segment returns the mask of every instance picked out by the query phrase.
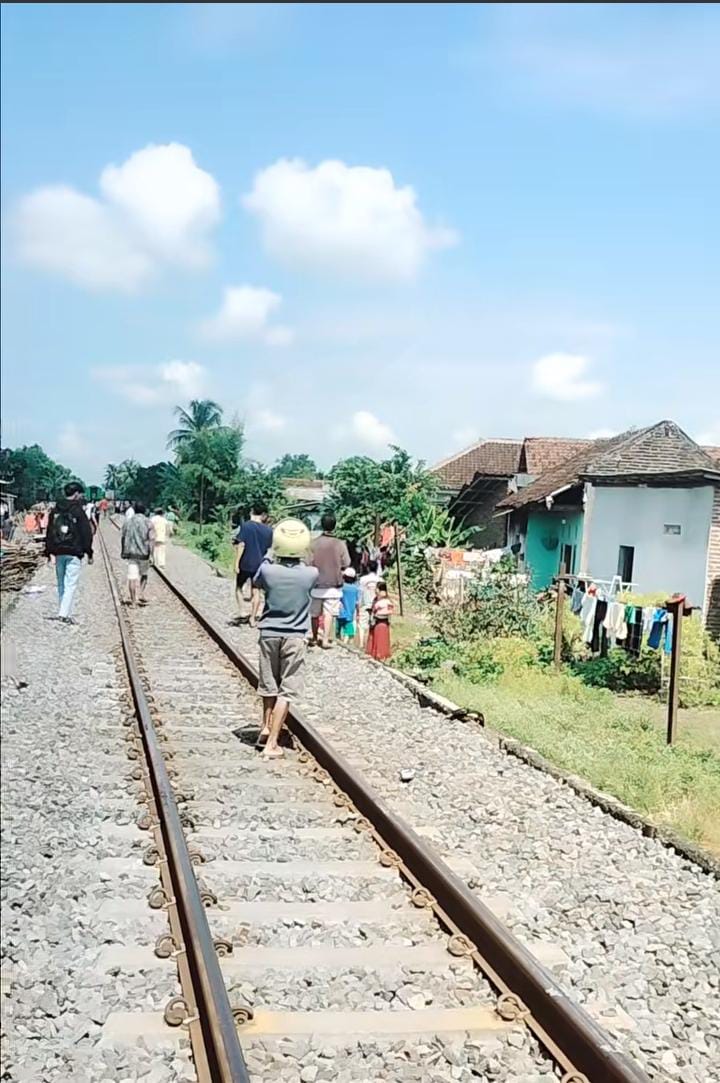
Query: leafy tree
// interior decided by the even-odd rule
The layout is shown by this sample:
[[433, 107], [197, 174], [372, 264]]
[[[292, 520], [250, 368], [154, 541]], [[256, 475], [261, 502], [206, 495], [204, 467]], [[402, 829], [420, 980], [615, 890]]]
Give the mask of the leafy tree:
[[120, 497], [127, 499], [132, 499], [131, 494], [136, 477], [141, 467], [139, 462], [131, 458], [124, 460], [118, 464], [108, 464], [105, 471], [104, 479], [106, 487]]
[[121, 473], [118, 466], [115, 464], [108, 464], [105, 471], [104, 478], [104, 483], [107, 489], [114, 491], [119, 489]]
[[143, 502], [147, 507], [153, 507], [164, 503], [166, 489], [168, 481], [168, 470], [172, 465], [164, 461], [147, 467], [139, 466], [128, 486], [124, 491], [124, 495], [130, 500]]
[[285, 453], [273, 466], [270, 472], [279, 478], [318, 478], [322, 476], [314, 460], [307, 454], [295, 454]]
[[71, 480], [79, 480], [69, 468], [52, 460], [38, 444], [12, 449], [5, 448], [0, 451], [0, 473], [4, 479], [8, 481], [8, 490], [16, 495], [18, 508], [27, 508], [40, 501], [54, 500], [60, 494], [64, 485]]
[[228, 502], [231, 508], [231, 514], [235, 517], [247, 518], [252, 504], [256, 501], [264, 501], [274, 518], [281, 513], [285, 500], [285, 495], [279, 476], [272, 470], [268, 470], [259, 463], [250, 460], [239, 467], [228, 489]]
[[243, 442], [242, 429], [236, 425], [223, 426], [207, 426], [189, 434], [177, 447], [176, 462], [179, 477], [175, 483], [185, 494], [192, 513], [202, 527], [210, 512], [218, 505], [226, 502], [238, 470]]
[[338, 518], [338, 533], [352, 541], [360, 541], [371, 537], [376, 523], [398, 522], [402, 526], [409, 527], [415, 518], [425, 513], [432, 505], [436, 489], [436, 480], [421, 461], [414, 462], [409, 454], [399, 447], [392, 447], [392, 457], [381, 462], [365, 456], [355, 456], [341, 461], [332, 468], [328, 476], [331, 488], [329, 502]]
[[178, 451], [188, 444], [200, 434], [210, 430], [222, 428], [223, 409], [213, 400], [205, 400], [191, 400], [188, 411], [177, 405], [175, 409], [175, 414], [178, 419], [178, 428], [168, 433], [167, 447], [172, 450]]

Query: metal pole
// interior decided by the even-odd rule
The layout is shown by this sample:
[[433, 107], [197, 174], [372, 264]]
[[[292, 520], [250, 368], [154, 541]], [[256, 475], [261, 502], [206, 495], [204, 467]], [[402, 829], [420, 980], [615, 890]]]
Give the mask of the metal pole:
[[394, 532], [396, 556], [398, 585], [399, 607], [399, 612], [400, 616], [404, 616], [403, 584], [402, 581], [402, 572], [400, 546], [400, 542], [397, 521], [394, 525]]
[[666, 609], [673, 615], [673, 620], [668, 700], [667, 729], [667, 744], [672, 745], [675, 741], [677, 729], [677, 718], [679, 695], [679, 675], [681, 652], [681, 643], [683, 612], [685, 605], [685, 596], [680, 596], [666, 602]]
[[562, 643], [563, 621], [565, 594], [566, 589], [565, 582], [566, 569], [563, 561], [560, 566], [560, 570], [557, 579], [557, 592], [555, 622], [554, 645], [554, 664], [556, 669], [560, 669], [562, 662]]

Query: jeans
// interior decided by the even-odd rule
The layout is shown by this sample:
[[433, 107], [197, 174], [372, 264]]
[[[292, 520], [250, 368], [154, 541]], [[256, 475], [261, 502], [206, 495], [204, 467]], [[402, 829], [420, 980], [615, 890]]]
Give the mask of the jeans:
[[82, 559], [76, 556], [68, 555], [56, 555], [55, 562], [58, 594], [60, 603], [59, 614], [61, 618], [70, 617], [76, 588], [79, 580], [82, 563]]

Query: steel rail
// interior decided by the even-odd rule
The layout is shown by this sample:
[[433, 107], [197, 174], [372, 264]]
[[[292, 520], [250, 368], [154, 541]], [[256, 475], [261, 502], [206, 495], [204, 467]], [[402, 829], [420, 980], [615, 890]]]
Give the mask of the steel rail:
[[[650, 1083], [648, 1076], [634, 1061], [614, 1048], [612, 1039], [584, 1010], [567, 996], [555, 979], [472, 892], [427, 843], [384, 802], [364, 779], [296, 709], [290, 708], [288, 726], [301, 745], [315, 758], [399, 859], [400, 870], [435, 899], [440, 917], [467, 937], [475, 949], [472, 955], [503, 993], [509, 991], [522, 1017], [541, 1043], [566, 1070], [563, 1083], [582, 1083], [584, 1078], [593, 1083]], [[155, 573], [186, 608], [255, 689], [259, 678], [251, 662], [228, 641], [222, 631], [194, 605], [166, 573], [156, 568]]]
[[[184, 943], [176, 945], [176, 954], [186, 957], [192, 982], [192, 1000], [191, 1012], [184, 1021], [190, 1024], [191, 1040], [196, 1036], [198, 1026], [201, 1032], [201, 1050], [194, 1049], [196, 1068], [199, 1060], [207, 1065], [207, 1076], [212, 1083], [251, 1083], [238, 1038], [236, 1026], [200, 892], [193, 868], [173, 790], [141, 677], [111, 566], [111, 560], [101, 530], [97, 534], [120, 631], [122, 649], [142, 740], [174, 896], [167, 903], [176, 907]], [[192, 1015], [192, 1007], [196, 1008], [197, 1016]]]

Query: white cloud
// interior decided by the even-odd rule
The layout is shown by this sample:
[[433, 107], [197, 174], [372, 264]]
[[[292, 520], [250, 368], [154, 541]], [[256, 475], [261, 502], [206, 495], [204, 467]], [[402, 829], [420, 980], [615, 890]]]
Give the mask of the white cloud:
[[100, 291], [108, 289], [130, 291], [151, 277], [155, 264], [149, 255], [136, 247], [101, 203], [68, 187], [41, 188], [23, 198], [18, 205], [14, 219], [19, 258], [26, 264], [67, 278], [79, 285]]
[[72, 422], [68, 422], [62, 427], [57, 440], [58, 453], [62, 456], [78, 457], [84, 455], [88, 450], [88, 443], [76, 424]]
[[554, 353], [540, 358], [532, 365], [532, 385], [537, 395], [560, 401], [571, 401], [596, 397], [602, 390], [602, 384], [584, 379], [590, 362], [585, 356], [560, 353]]
[[255, 432], [264, 432], [269, 433], [278, 432], [284, 429], [288, 423], [286, 418], [268, 409], [261, 408], [252, 414], [248, 422], [248, 429]]
[[495, 26], [481, 49], [473, 51], [505, 81], [509, 80], [525, 95], [544, 95], [566, 107], [577, 106], [635, 117], [676, 115], [705, 108], [716, 109], [720, 101], [720, 82], [717, 77], [717, 56], [720, 43], [720, 23], [712, 5], [615, 5], [610, 19], [605, 4], [511, 4], [494, 6]]
[[272, 346], [285, 345], [293, 340], [294, 333], [291, 328], [281, 325], [271, 326], [269, 322], [271, 316], [282, 302], [281, 296], [268, 289], [245, 285], [237, 287], [227, 287], [224, 291], [222, 304], [219, 313], [200, 324], [201, 335], [210, 341], [223, 342], [233, 342], [245, 340], [260, 341]]
[[381, 421], [369, 411], [358, 411], [353, 414], [351, 429], [353, 434], [365, 447], [375, 450], [383, 449], [388, 445], [396, 442], [396, 437], [391, 427]]
[[66, 277], [77, 284], [95, 290], [135, 291], [164, 266], [203, 267], [212, 258], [207, 236], [220, 217], [219, 189], [213, 177], [195, 164], [190, 148], [177, 144], [150, 145], [130, 156], [121, 166], [108, 165], [100, 175], [101, 200], [64, 186], [43, 187], [21, 198], [15, 210], [13, 223], [19, 258], [28, 265]]
[[281, 159], [255, 175], [253, 190], [243, 197], [243, 205], [260, 219], [265, 247], [272, 255], [287, 263], [377, 280], [406, 280], [415, 277], [431, 251], [446, 248], [457, 243], [458, 235], [450, 229], [428, 226], [418, 208], [416, 193], [411, 186], [397, 187], [390, 170], [361, 166], [350, 167], [341, 161], [325, 160], [313, 169], [300, 159]]
[[106, 383], [114, 393], [136, 405], [142, 406], [171, 405], [202, 397], [206, 387], [206, 370], [199, 363], [175, 360], [157, 365], [108, 366], [92, 369], [91, 374], [94, 379]]

